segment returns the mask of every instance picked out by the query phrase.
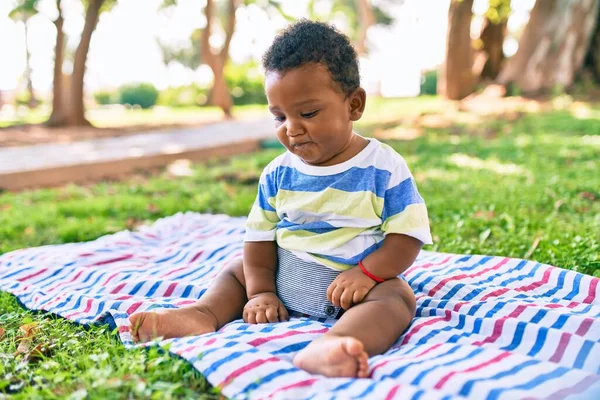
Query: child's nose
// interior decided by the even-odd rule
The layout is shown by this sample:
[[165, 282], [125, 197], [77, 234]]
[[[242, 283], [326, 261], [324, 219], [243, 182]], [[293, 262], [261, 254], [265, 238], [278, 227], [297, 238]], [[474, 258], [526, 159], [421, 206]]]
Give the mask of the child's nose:
[[300, 123], [290, 120], [287, 121], [286, 131], [287, 135], [291, 137], [297, 136], [302, 134], [305, 133], [304, 127]]

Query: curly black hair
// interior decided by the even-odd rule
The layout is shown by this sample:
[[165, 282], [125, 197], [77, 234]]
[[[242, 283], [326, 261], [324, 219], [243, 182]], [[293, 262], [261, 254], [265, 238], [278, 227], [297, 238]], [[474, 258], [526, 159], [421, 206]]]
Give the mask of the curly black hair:
[[360, 79], [357, 53], [351, 44], [347, 36], [340, 32], [333, 26], [323, 23], [302, 19], [289, 26], [275, 38], [272, 44], [263, 56], [263, 66], [266, 71], [284, 72], [311, 62], [323, 65], [328, 71], [333, 81], [338, 83], [342, 92], [347, 96], [360, 86]]

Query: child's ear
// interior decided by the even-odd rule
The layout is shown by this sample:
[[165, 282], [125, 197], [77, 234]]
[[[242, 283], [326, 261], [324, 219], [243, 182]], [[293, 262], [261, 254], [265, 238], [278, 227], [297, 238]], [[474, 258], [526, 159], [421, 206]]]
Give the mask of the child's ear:
[[366, 102], [366, 93], [364, 89], [359, 87], [353, 92], [348, 97], [350, 109], [350, 119], [355, 122], [361, 118], [365, 108]]

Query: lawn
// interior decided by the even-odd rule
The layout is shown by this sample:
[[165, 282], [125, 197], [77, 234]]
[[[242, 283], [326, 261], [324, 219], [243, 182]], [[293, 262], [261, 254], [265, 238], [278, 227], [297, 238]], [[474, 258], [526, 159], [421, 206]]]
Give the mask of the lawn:
[[[403, 132], [414, 134], [414, 139], [389, 141], [407, 160], [429, 209], [435, 243], [426, 250], [458, 253], [499, 255], [531, 259], [600, 277], [600, 193], [598, 160], [600, 156], [600, 112], [589, 105], [581, 104], [576, 108], [560, 105], [553, 111], [483, 118], [460, 112], [444, 113], [455, 119], [452, 125], [421, 123], [434, 112], [440, 113], [445, 106], [435, 99], [375, 102], [371, 107], [371, 115], [356, 128], [366, 134], [403, 137]], [[168, 171], [153, 176], [137, 175], [124, 182], [105, 182], [92, 185], [0, 194], [0, 253], [24, 247], [89, 240], [182, 211], [191, 211], [245, 215], [253, 203], [259, 171], [282, 150], [272, 149], [251, 155], [194, 166], [192, 176], [179, 177], [170, 175]], [[0, 294], [0, 325], [6, 332], [0, 343], [0, 391], [16, 393], [16, 398], [50, 398], [72, 393], [75, 398], [161, 398], [205, 396], [215, 397], [202, 378], [184, 362], [155, 350], [127, 351], [106, 327], [94, 327], [87, 330], [62, 319], [26, 311], [9, 294]], [[26, 362], [23, 355], [11, 356], [18, 348], [18, 327], [34, 321], [39, 322], [39, 332], [33, 339], [33, 344], [53, 344], [52, 357]], [[401, 118], [408, 110], [416, 112], [419, 118]]]

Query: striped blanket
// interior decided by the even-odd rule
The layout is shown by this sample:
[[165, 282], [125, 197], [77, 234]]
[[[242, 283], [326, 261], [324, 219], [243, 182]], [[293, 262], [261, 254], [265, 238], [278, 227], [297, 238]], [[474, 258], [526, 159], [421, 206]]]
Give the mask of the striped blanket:
[[[531, 261], [488, 256], [440, 254], [424, 251], [405, 275], [417, 295], [417, 314], [410, 327], [386, 353], [370, 359], [369, 379], [328, 378], [311, 375], [294, 367], [290, 361], [297, 352], [328, 329], [332, 321], [295, 318], [282, 324], [250, 325], [235, 320], [216, 333], [167, 341], [171, 343], [169, 350], [186, 359], [226, 396], [232, 398], [295, 398], [452, 399], [519, 399], [532, 398], [555, 399], [600, 399], [600, 287], [598, 279]], [[117, 325], [123, 343], [132, 347], [127, 316], [135, 311], [188, 305], [200, 297], [223, 265], [241, 254], [244, 218], [186, 213], [160, 220], [135, 232], [125, 231], [85, 243], [76, 243], [19, 250], [0, 256], [0, 290], [15, 294], [30, 309], [45, 310], [83, 324], [106, 322]]]

